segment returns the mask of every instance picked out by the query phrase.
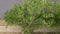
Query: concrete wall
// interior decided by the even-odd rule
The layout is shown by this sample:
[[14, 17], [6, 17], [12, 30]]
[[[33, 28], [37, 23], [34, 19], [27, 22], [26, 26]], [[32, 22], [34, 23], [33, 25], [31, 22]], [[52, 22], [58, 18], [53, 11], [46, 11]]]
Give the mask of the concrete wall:
[[6, 11], [7, 10], [11, 8], [15, 3], [22, 3], [22, 0], [0, 0], [0, 18], [3, 16]]

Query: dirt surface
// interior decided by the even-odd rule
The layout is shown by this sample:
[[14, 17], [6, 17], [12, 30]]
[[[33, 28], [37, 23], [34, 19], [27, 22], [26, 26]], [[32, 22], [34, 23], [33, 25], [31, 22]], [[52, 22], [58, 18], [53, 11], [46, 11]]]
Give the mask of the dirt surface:
[[[16, 25], [11, 26], [9, 25], [6, 29], [6, 23], [2, 18], [0, 21], [0, 34], [22, 34], [20, 33], [21, 31], [21, 27], [19, 26], [14, 26]], [[40, 32], [44, 32], [60, 32], [60, 27], [59, 27], [55, 29], [50, 28], [43, 26], [40, 27], [40, 28], [34, 31], [35, 32], [37, 32], [33, 34], [44, 34]], [[56, 33], [52, 33], [50, 34], [54, 34]], [[48, 34], [49, 34], [50, 33], [48, 33]]]
[[0, 32], [0, 34], [20, 34], [22, 33], [16, 32]]
[[[40, 32], [35, 32], [32, 34], [57, 34], [54, 32], [44, 32], [46, 33]], [[0, 32], [0, 34], [21, 34], [23, 33], [15, 32]]]
[[[16, 25], [11, 26], [9, 25], [6, 29], [6, 22], [4, 20], [0, 20], [0, 32], [4, 32], [2, 31], [7, 32], [21, 32], [21, 27], [19, 26], [14, 26]], [[49, 28], [45, 26], [41, 26], [40, 28], [35, 30], [34, 32], [60, 32], [60, 27], [56, 28]]]
[[6, 22], [4, 20], [0, 20], [0, 26], [6, 26]]

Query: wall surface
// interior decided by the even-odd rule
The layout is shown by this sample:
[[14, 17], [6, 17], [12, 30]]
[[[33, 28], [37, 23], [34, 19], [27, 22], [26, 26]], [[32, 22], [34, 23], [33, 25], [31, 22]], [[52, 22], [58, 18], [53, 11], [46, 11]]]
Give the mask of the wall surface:
[[22, 3], [22, 0], [0, 0], [0, 19], [4, 14], [8, 9], [9, 9], [16, 3]]

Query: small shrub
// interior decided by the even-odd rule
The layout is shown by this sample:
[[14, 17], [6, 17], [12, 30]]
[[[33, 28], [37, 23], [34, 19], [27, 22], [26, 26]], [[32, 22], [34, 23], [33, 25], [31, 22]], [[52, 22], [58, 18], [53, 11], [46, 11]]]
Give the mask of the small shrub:
[[52, 27], [59, 26], [60, 26], [60, 3], [52, 2], [48, 2], [45, 0], [24, 0], [23, 4], [21, 5], [17, 4], [11, 9], [6, 12], [4, 18], [8, 25], [9, 24], [14, 24], [18, 25], [22, 27], [22, 32], [25, 34], [32, 34], [33, 31], [34, 33], [34, 29], [39, 29], [37, 28], [43, 25], [45, 26], [45, 25], [50, 27], [54, 26]]

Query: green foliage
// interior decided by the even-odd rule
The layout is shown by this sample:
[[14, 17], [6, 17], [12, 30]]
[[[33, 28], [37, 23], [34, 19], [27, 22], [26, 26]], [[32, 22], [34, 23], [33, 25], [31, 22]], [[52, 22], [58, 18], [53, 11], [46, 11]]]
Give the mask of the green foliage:
[[20, 25], [23, 29], [22, 30], [24, 33], [25, 34], [31, 33], [30, 34], [34, 31], [33, 30], [43, 25], [45, 25], [50, 27], [54, 26], [52, 27], [56, 26], [60, 26], [60, 3], [52, 2], [48, 2], [45, 0], [24, 0], [24, 3], [21, 5], [18, 4], [16, 5], [11, 9], [6, 12], [4, 18], [8, 25], [9, 24], [13, 24]]
[[55, 32], [55, 34], [60, 34], [60, 32]]

